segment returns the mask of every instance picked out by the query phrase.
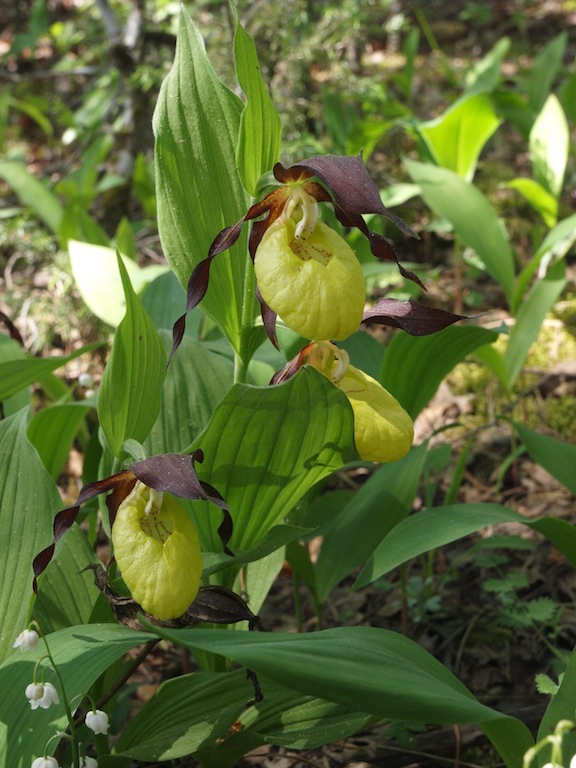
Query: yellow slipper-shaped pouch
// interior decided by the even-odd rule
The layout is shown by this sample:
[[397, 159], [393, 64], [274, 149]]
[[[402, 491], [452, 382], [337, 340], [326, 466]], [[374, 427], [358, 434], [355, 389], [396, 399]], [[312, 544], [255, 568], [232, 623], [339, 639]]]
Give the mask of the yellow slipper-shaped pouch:
[[183, 507], [170, 495], [149, 488], [138, 481], [132, 492], [119, 506], [112, 528], [112, 538], [115, 558], [125, 583], [135, 600], [144, 610], [160, 619], [171, 619], [182, 615], [194, 600], [199, 590], [202, 571], [201, 549], [196, 529]]

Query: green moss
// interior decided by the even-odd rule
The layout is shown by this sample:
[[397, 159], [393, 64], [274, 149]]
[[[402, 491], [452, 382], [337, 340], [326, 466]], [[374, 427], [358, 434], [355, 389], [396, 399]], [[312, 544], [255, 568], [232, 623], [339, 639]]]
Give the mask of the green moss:
[[[471, 360], [462, 363], [455, 368], [447, 379], [454, 395], [465, 395], [470, 394], [474, 396], [474, 413], [460, 417], [459, 421], [469, 429], [477, 429], [499, 418], [501, 414], [534, 429], [545, 429], [560, 438], [574, 443], [576, 432], [576, 396], [572, 394], [542, 396], [538, 385], [553, 369], [564, 361], [576, 359], [576, 340], [564, 324], [552, 319], [544, 322], [537, 340], [531, 347], [522, 372], [518, 377], [512, 392], [508, 393], [492, 371], [482, 364]], [[507, 341], [506, 336], [501, 336], [494, 346], [501, 353], [505, 352]]]

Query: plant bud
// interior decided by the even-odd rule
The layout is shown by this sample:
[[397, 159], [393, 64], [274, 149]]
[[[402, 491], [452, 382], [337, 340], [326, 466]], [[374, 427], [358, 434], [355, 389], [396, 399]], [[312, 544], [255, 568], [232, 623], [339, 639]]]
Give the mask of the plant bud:
[[196, 529], [183, 507], [172, 497], [166, 493], [157, 492], [138, 482], [131, 493], [118, 508], [112, 529], [112, 537], [115, 557], [123, 578], [134, 599], [145, 611], [163, 620], [175, 618], [183, 614], [196, 597], [199, 589], [202, 572], [201, 550]]
[[365, 299], [365, 285], [361, 266], [353, 251], [340, 235], [320, 221], [316, 221], [312, 229], [297, 232], [297, 222], [292, 218], [279, 218], [265, 233], [257, 249], [254, 262], [256, 278], [261, 295], [270, 308], [279, 315], [286, 325], [305, 338], [319, 340], [330, 339], [343, 340], [358, 329], [362, 318]]

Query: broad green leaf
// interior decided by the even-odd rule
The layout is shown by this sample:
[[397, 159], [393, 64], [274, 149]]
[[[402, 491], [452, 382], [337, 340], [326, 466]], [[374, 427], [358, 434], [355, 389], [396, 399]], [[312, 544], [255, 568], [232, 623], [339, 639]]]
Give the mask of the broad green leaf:
[[540, 266], [541, 262], [545, 263], [562, 259], [576, 241], [576, 213], [558, 222], [555, 227], [548, 232], [532, 258], [519, 275], [517, 279], [514, 294], [514, 299], [511, 309], [516, 312], [522, 301], [532, 278]]
[[272, 102], [262, 78], [254, 43], [240, 23], [236, 9], [231, 5], [236, 18], [236, 30], [234, 40], [234, 54], [238, 81], [248, 101], [241, 116], [237, 150], [237, 165], [239, 174], [248, 193], [255, 198], [259, 179], [266, 172], [271, 170], [279, 158], [281, 134], [282, 128], [279, 116]]
[[500, 121], [488, 96], [484, 94], [464, 96], [441, 115], [433, 120], [418, 124], [418, 129], [438, 165], [453, 171], [469, 182], [473, 179], [480, 152], [499, 125]]
[[565, 521], [551, 518], [545, 518], [530, 520], [518, 513], [501, 505], [485, 503], [447, 505], [414, 514], [398, 523], [382, 541], [356, 581], [355, 587], [362, 587], [411, 559], [429, 551], [469, 535], [488, 525], [506, 522], [520, 522], [542, 533], [559, 548], [572, 564], [576, 564], [576, 528]]
[[517, 740], [515, 754], [509, 756], [508, 765], [520, 768], [522, 753], [534, 743], [528, 729], [519, 722], [478, 702], [447, 668], [415, 643], [402, 635], [381, 629], [368, 627], [331, 629], [307, 634], [235, 633], [210, 630], [187, 630], [176, 631], [157, 628], [159, 634], [193, 651], [209, 651], [241, 663], [287, 688], [338, 703], [350, 709], [373, 714], [381, 718], [419, 722], [454, 723], [477, 722], [484, 724], [506, 720], [514, 728]]
[[[88, 308], [103, 321], [115, 327], [120, 323], [125, 311], [125, 300], [122, 282], [118, 269], [116, 251], [111, 248], [75, 240], [69, 240], [68, 249], [73, 276], [79, 291]], [[133, 260], [125, 256], [120, 256], [135, 292], [139, 294], [146, 284], [169, 271], [166, 266], [157, 265], [140, 269]]]
[[531, 456], [554, 477], [576, 495], [576, 445], [560, 441], [548, 436], [540, 434], [520, 424], [515, 422], [514, 425], [521, 439]]
[[567, 33], [563, 31], [544, 46], [537, 55], [529, 70], [529, 76], [526, 90], [529, 104], [534, 113], [539, 113], [543, 106], [562, 63], [567, 41]]
[[[190, 18], [182, 10], [174, 66], [162, 85], [154, 116], [156, 147], [155, 157], [158, 201], [158, 226], [165, 255], [181, 283], [185, 288], [195, 266], [207, 256], [212, 241], [223, 228], [237, 222], [247, 212], [248, 200], [236, 168], [236, 150], [241, 115], [243, 107], [242, 101], [219, 81], [207, 57], [201, 35]], [[222, 327], [237, 351], [241, 345], [242, 313], [245, 280], [253, 280], [247, 252], [247, 235], [243, 233], [236, 245], [216, 258], [210, 269], [210, 285], [201, 306]], [[253, 297], [249, 314], [254, 318], [258, 310]]]
[[34, 606], [33, 617], [39, 624], [44, 634], [67, 627], [89, 623], [90, 617], [97, 599], [101, 594], [95, 585], [92, 572], [84, 570], [90, 562], [99, 562], [89, 544], [84, 534], [75, 523], [57, 546], [55, 556], [48, 566], [40, 581], [39, 594]]
[[[552, 734], [557, 724], [562, 720], [574, 721], [574, 714], [576, 710], [576, 647], [571, 654], [558, 690], [551, 700], [541, 720], [537, 737], [538, 741]], [[576, 735], [572, 730], [564, 735], [562, 742], [564, 764], [568, 766], [570, 758], [576, 753]], [[541, 750], [538, 754], [538, 765], [542, 768], [550, 759], [550, 748]]]
[[556, 198], [560, 196], [569, 152], [569, 130], [566, 117], [558, 98], [552, 93], [547, 99], [531, 130], [529, 140], [530, 156], [535, 179]]
[[[162, 391], [162, 402], [157, 419], [145, 442], [145, 446], [149, 455], [184, 451], [206, 426], [215, 408], [233, 384], [233, 363], [221, 355], [214, 353], [204, 344], [185, 337], [177, 353], [170, 362]], [[171, 344], [171, 333], [161, 330], [160, 337], [169, 350]]]
[[103, 376], [98, 399], [98, 414], [101, 426], [111, 451], [118, 459], [124, 440], [131, 438], [143, 443], [156, 421], [161, 405], [161, 392], [165, 374], [166, 354], [161, 341], [150, 319], [142, 308], [139, 300], [132, 287], [122, 260], [118, 254], [118, 262], [126, 299], [126, 313], [115, 334], [111, 354]]
[[432, 398], [441, 382], [450, 371], [469, 354], [479, 347], [495, 341], [498, 336], [495, 332], [472, 326], [451, 326], [435, 334], [421, 337], [413, 337], [406, 334], [397, 334], [387, 348], [379, 380], [385, 388], [395, 396], [414, 419]]
[[509, 386], [512, 387], [521, 370], [531, 345], [537, 339], [543, 320], [560, 295], [566, 284], [566, 270], [564, 262], [560, 261], [549, 269], [545, 277], [537, 281], [517, 312], [515, 322], [511, 329], [508, 343], [504, 355], [504, 360]]
[[527, 201], [542, 217], [545, 223], [549, 227], [554, 226], [557, 220], [558, 210], [558, 201], [552, 194], [539, 183], [533, 179], [518, 177], [507, 183], [507, 186], [519, 192]]
[[12, 653], [12, 644], [20, 632], [26, 628], [32, 596], [32, 559], [50, 541], [53, 512], [59, 508], [61, 501], [54, 483], [44, 468], [35, 450], [28, 440], [26, 432], [28, 411], [26, 409], [0, 422], [0, 585], [0, 662]]
[[[29, 389], [24, 387], [8, 398], [0, 395], [5, 417], [9, 416], [26, 407], [30, 404], [31, 398]], [[4, 363], [16, 360], [25, 360], [25, 354], [20, 344], [8, 336], [0, 333], [0, 366]]]
[[[204, 450], [204, 463], [197, 468], [200, 478], [217, 488], [229, 505], [234, 523], [234, 530], [230, 545], [233, 553], [251, 549], [261, 542], [269, 529], [281, 521], [314, 484], [349, 461], [357, 458], [353, 445], [353, 412], [345, 395], [326, 378], [313, 369], [305, 368], [284, 384], [263, 388], [236, 384], [216, 408], [210, 423], [193, 445]], [[192, 506], [204, 549], [221, 553], [222, 546], [216, 530], [222, 520], [218, 511], [201, 502], [193, 502]]]
[[500, 82], [502, 65], [505, 57], [509, 50], [511, 41], [509, 37], [502, 37], [494, 46], [479, 62], [473, 64], [470, 70], [466, 73], [465, 80], [466, 92], [470, 94], [474, 93], [493, 92]]
[[[23, 691], [32, 680], [38, 655], [31, 652], [18, 652], [0, 667], [0, 689], [12, 693], [0, 698], [0, 768], [29, 768], [34, 758], [43, 755], [48, 741], [58, 730], [65, 730], [68, 725], [63, 704], [54, 705], [47, 710], [40, 709], [32, 711]], [[69, 627], [48, 636], [50, 648], [63, 679], [68, 699], [78, 704], [80, 694], [86, 693], [97, 679], [106, 671], [109, 666], [131, 649], [154, 639], [155, 635], [130, 629], [116, 624], [103, 624]], [[45, 671], [45, 681], [54, 684], [58, 690], [60, 683], [45, 659], [40, 667]], [[48, 746], [48, 754], [54, 753], [58, 740], [52, 740]]]
[[5, 180], [25, 205], [29, 207], [55, 235], [58, 232], [63, 214], [63, 209], [57, 197], [47, 188], [45, 184], [30, 173], [23, 163], [15, 161], [0, 162], [0, 177]]
[[0, 402], [33, 383], [39, 381], [50, 373], [83, 354], [101, 346], [100, 342], [84, 346], [68, 356], [56, 357], [15, 359], [0, 363]]
[[370, 557], [379, 543], [397, 523], [410, 513], [418, 488], [427, 450], [427, 444], [422, 444], [401, 460], [380, 467], [361, 488], [323, 533], [323, 541], [316, 567], [316, 580], [318, 599], [323, 603], [336, 585]]
[[67, 459], [74, 439], [91, 407], [81, 403], [72, 402], [45, 408], [34, 415], [31, 420], [28, 430], [28, 438], [35, 447], [43, 463], [51, 477], [56, 480], [61, 471], [63, 466]]
[[114, 753], [145, 761], [172, 760], [192, 754], [205, 744], [210, 745], [221, 738], [240, 716], [254, 695], [254, 690], [242, 669], [231, 673], [200, 672], [183, 676], [163, 683], [153, 697], [127, 725], [114, 748]]
[[414, 182], [420, 185], [425, 202], [436, 214], [449, 220], [465, 245], [473, 249], [481, 260], [489, 274], [499, 283], [509, 300], [512, 295], [514, 276], [514, 257], [504, 229], [491, 206], [479, 190], [451, 171], [431, 165], [405, 159], [405, 163], [409, 173]]

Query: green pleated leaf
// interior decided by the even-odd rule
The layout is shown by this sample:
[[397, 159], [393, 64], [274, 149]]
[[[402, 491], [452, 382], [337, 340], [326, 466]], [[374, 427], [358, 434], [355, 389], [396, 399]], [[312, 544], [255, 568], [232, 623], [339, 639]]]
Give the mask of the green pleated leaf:
[[576, 495], [576, 445], [560, 441], [548, 436], [540, 434], [520, 424], [515, 422], [514, 425], [521, 439], [531, 456], [554, 477]]
[[[38, 654], [29, 651], [13, 655], [0, 669], [0, 688], [12, 695], [0, 697], [0, 768], [29, 768], [34, 758], [42, 756], [48, 740], [59, 730], [65, 730], [68, 725], [63, 704], [51, 706], [48, 710], [40, 709], [32, 711], [24, 693], [26, 686], [32, 681]], [[77, 704], [79, 695], [87, 692], [93, 684], [108, 667], [132, 648], [154, 639], [154, 635], [129, 629], [115, 624], [68, 627], [48, 636], [50, 648], [63, 679], [69, 701], [74, 700]], [[45, 681], [54, 684], [58, 690], [61, 685], [46, 660], [40, 666], [46, 670]], [[52, 740], [48, 746], [48, 754], [54, 754], [58, 740]]]
[[61, 506], [60, 497], [53, 482], [27, 437], [27, 409], [0, 422], [0, 657], [1, 662], [12, 652], [12, 645], [17, 635], [26, 627], [32, 594], [32, 559], [51, 539], [53, 513]]
[[480, 151], [501, 123], [495, 112], [490, 98], [486, 94], [465, 95], [436, 119], [417, 125], [418, 129], [438, 165], [453, 171], [469, 182], [473, 179]]
[[74, 439], [91, 407], [80, 403], [71, 402], [46, 408], [40, 411], [32, 417], [28, 430], [29, 439], [36, 449], [45, 467], [54, 480], [58, 477], [67, 459]]
[[[71, 239], [67, 245], [72, 271], [76, 285], [86, 305], [92, 313], [105, 322], [114, 327], [118, 325], [124, 316], [126, 304], [122, 281], [118, 271], [116, 251], [111, 248]], [[169, 267], [158, 265], [141, 268], [131, 259], [122, 255], [122, 260], [135, 292], [140, 294], [146, 284], [167, 273]]]
[[432, 398], [441, 382], [450, 371], [469, 354], [479, 347], [493, 342], [498, 338], [498, 334], [489, 330], [471, 326], [451, 326], [435, 334], [421, 337], [414, 337], [407, 334], [397, 334], [387, 348], [379, 380], [385, 388], [398, 399], [414, 420]]
[[98, 561], [85, 536], [75, 523], [63, 539], [58, 543], [55, 556], [47, 568], [40, 583], [39, 593], [34, 606], [33, 617], [39, 624], [43, 633], [49, 633], [67, 627], [89, 623], [90, 617], [96, 601], [101, 594], [94, 583], [92, 571], [84, 571], [88, 564]]
[[224, 735], [237, 719], [254, 696], [254, 690], [243, 669], [230, 673], [222, 674], [201, 672], [183, 676], [163, 683], [154, 696], [126, 726], [114, 748], [114, 753], [146, 761], [157, 760], [173, 760], [193, 753], [206, 743], [211, 744]]
[[84, 347], [67, 356], [59, 357], [35, 358], [29, 357], [0, 362], [0, 401], [5, 399], [28, 386], [40, 380], [48, 374], [83, 354], [103, 345], [98, 342]]
[[412, 451], [400, 461], [381, 466], [352, 498], [347, 505], [324, 531], [324, 539], [316, 567], [316, 579], [318, 599], [323, 602], [338, 583], [369, 558], [380, 541], [397, 523], [409, 514], [418, 488], [428, 446], [424, 444]]
[[504, 229], [491, 206], [479, 190], [452, 171], [427, 164], [405, 159], [406, 168], [414, 182], [420, 185], [425, 202], [436, 214], [449, 220], [465, 245], [473, 249], [481, 260], [489, 274], [499, 283], [509, 300], [513, 293], [514, 270], [514, 257]]
[[234, 52], [238, 81], [248, 101], [241, 115], [237, 152], [237, 165], [240, 176], [246, 189], [252, 196], [256, 196], [258, 181], [263, 174], [271, 170], [279, 158], [281, 134], [282, 129], [280, 119], [263, 81], [254, 44], [240, 23], [236, 9], [232, 6], [236, 19], [236, 29], [234, 41]]
[[542, 109], [554, 80], [561, 66], [567, 43], [567, 32], [563, 31], [542, 47], [529, 69], [529, 74], [526, 85], [526, 91], [530, 108], [537, 114]]
[[[215, 408], [233, 384], [233, 363], [228, 359], [209, 350], [206, 345], [185, 337], [178, 352], [170, 362], [162, 392], [162, 402], [157, 419], [145, 443], [148, 455], [165, 453], [180, 452], [187, 448], [206, 426]], [[166, 349], [170, 349], [172, 340], [169, 332], [161, 330], [160, 335]]]
[[566, 267], [564, 261], [559, 261], [547, 271], [545, 277], [538, 279], [522, 303], [516, 315], [515, 322], [511, 329], [509, 338], [504, 355], [504, 362], [509, 387], [512, 387], [521, 370], [532, 344], [536, 341], [544, 319], [562, 292], [566, 284]]
[[[248, 200], [236, 168], [236, 151], [240, 121], [243, 105], [239, 98], [221, 83], [208, 60], [201, 35], [187, 13], [181, 12], [174, 66], [161, 88], [154, 116], [156, 177], [158, 201], [158, 226], [165, 255], [181, 283], [185, 288], [195, 266], [207, 256], [212, 241], [223, 228], [240, 220], [248, 208]], [[202, 305], [204, 310], [222, 326], [235, 349], [239, 348], [242, 323], [242, 308], [248, 258], [246, 233], [243, 233], [236, 245], [216, 258], [210, 270], [210, 284]], [[252, 317], [257, 313], [256, 301], [252, 300]]]
[[312, 749], [347, 737], [364, 727], [374, 717], [366, 712], [358, 712], [336, 703], [312, 696], [301, 695], [264, 678], [260, 681], [265, 693], [264, 700], [261, 704], [248, 708], [239, 718], [243, 730], [259, 736], [263, 743], [275, 744], [293, 749]]
[[510, 767], [521, 768], [523, 753], [534, 743], [529, 730], [520, 722], [482, 704], [436, 659], [408, 638], [386, 630], [366, 627], [332, 629], [308, 634], [242, 633], [222, 632], [211, 630], [158, 630], [159, 634], [193, 651], [206, 651], [227, 657], [243, 664], [287, 688], [338, 703], [348, 708], [374, 714], [381, 718], [419, 722], [455, 723], [478, 722], [489, 729], [492, 723], [505, 722], [508, 727], [504, 731], [490, 730], [489, 735]]
[[115, 334], [111, 354], [103, 376], [98, 399], [98, 414], [101, 426], [111, 451], [116, 457], [120, 456], [122, 443], [128, 438], [143, 442], [154, 424], [160, 409], [162, 386], [165, 374], [166, 354], [161, 341], [150, 319], [143, 309], [132, 287], [122, 260], [118, 255], [118, 262], [126, 299], [126, 313]]
[[359, 576], [355, 584], [356, 588], [364, 586], [411, 559], [429, 551], [467, 536], [489, 525], [507, 522], [519, 522], [540, 532], [559, 548], [572, 564], [576, 564], [576, 528], [566, 521], [552, 518], [545, 518], [530, 520], [518, 513], [501, 505], [488, 503], [446, 505], [411, 515], [397, 524], [381, 542]]
[[[230, 548], [236, 553], [251, 549], [262, 541], [268, 530], [282, 520], [314, 484], [349, 461], [357, 458], [353, 445], [353, 412], [345, 395], [326, 378], [312, 369], [304, 369], [284, 384], [263, 388], [236, 384], [217, 408], [206, 430], [193, 445], [205, 451], [204, 463], [197, 468], [199, 477], [216, 487], [230, 506], [234, 527]], [[222, 546], [216, 530], [221, 521], [220, 515], [204, 503], [194, 502], [192, 506], [205, 550], [221, 552]]]

